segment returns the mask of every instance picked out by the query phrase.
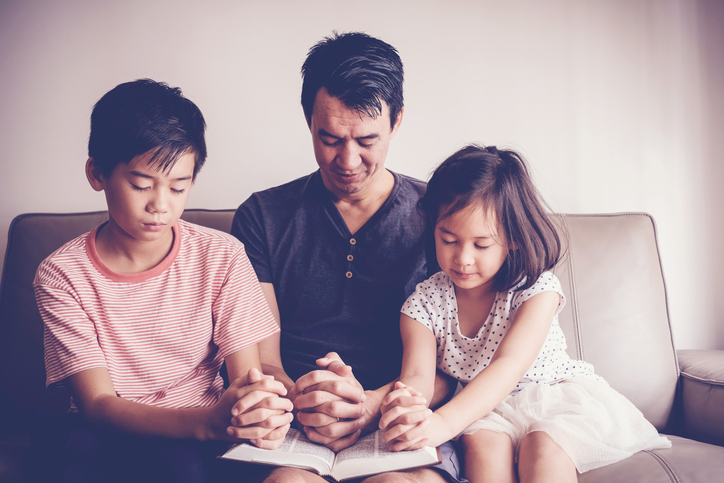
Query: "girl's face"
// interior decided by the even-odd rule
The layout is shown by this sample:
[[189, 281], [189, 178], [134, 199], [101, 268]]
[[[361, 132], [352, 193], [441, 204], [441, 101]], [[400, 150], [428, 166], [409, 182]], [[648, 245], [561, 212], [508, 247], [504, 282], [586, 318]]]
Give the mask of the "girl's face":
[[[473, 204], [438, 222], [435, 228], [436, 253], [438, 262], [443, 271], [451, 278], [458, 291], [478, 291], [482, 294], [492, 290], [493, 279], [502, 266], [508, 254], [508, 243], [494, 213], [487, 211], [480, 204]], [[446, 211], [444, 206], [442, 212]]]

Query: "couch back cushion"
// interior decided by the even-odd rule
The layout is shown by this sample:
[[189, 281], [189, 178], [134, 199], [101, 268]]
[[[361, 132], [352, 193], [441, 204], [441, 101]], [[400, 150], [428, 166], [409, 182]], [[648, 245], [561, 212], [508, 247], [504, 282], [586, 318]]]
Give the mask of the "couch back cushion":
[[[570, 235], [569, 258], [556, 269], [569, 301], [559, 318], [568, 341], [570, 355], [592, 363], [600, 375], [637, 405], [657, 428], [663, 429], [671, 412], [678, 374], [669, 325], [664, 280], [660, 265], [653, 219], [646, 214], [621, 214], [617, 215], [564, 215]], [[68, 407], [68, 394], [46, 390], [42, 340], [42, 321], [37, 310], [31, 282], [40, 262], [67, 241], [92, 229], [107, 218], [105, 212], [68, 214], [29, 214], [17, 216], [10, 228], [0, 295], [0, 413], [17, 425], [25, 421], [36, 421], [38, 416], [64, 413]], [[234, 210], [187, 210], [183, 216], [185, 220], [229, 232]]]
[[606, 379], [610, 385], [631, 400], [659, 430], [665, 429], [671, 415], [679, 372], [670, 328], [665, 284], [659, 256], [654, 219], [648, 215], [639, 212], [607, 215], [563, 215], [570, 238], [568, 258], [555, 269], [568, 300], [559, 320], [567, 339], [569, 356], [592, 363], [597, 373]]

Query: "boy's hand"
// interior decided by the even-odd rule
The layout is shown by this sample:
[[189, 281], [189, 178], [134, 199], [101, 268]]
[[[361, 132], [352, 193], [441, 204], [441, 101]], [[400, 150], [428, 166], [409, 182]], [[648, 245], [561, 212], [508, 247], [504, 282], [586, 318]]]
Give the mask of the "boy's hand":
[[257, 369], [251, 368], [246, 378], [241, 377], [232, 382], [222, 398], [224, 405], [231, 403], [226, 413], [227, 421], [226, 434], [235, 439], [249, 439], [255, 445], [268, 449], [274, 449], [281, 444], [293, 418], [291, 411], [293, 407], [290, 400], [281, 396], [286, 396], [286, 390], [283, 385], [272, 377], [261, 374]]
[[298, 411], [297, 418], [309, 439], [325, 445], [335, 452], [350, 446], [356, 442], [369, 417], [369, 411], [364, 404], [367, 399], [364, 389], [354, 376], [351, 367], [346, 365], [336, 353], [330, 353], [316, 361], [320, 369], [309, 373], [299, 378], [290, 394]]
[[380, 429], [385, 430], [383, 441], [390, 443], [390, 448], [394, 451], [419, 449], [431, 443], [428, 434], [436, 434], [428, 430], [433, 413], [427, 406], [426, 400], [413, 388], [398, 381], [391, 392], [383, 399], [381, 411], [382, 415], [379, 424]]

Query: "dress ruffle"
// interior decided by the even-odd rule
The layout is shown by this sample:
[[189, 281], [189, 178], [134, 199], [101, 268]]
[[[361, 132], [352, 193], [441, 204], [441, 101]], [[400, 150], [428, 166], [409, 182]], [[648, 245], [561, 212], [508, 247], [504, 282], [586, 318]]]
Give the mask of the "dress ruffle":
[[488, 416], [471, 424], [461, 434], [471, 434], [481, 429], [507, 433], [514, 442], [517, 462], [520, 444], [527, 433], [544, 430], [571, 457], [577, 469], [581, 473], [622, 460], [641, 450], [670, 447], [671, 443], [666, 437], [660, 436], [655, 428], [631, 402], [604, 382], [589, 377], [576, 377], [554, 384], [542, 384], [528, 385], [515, 395], [508, 396]]

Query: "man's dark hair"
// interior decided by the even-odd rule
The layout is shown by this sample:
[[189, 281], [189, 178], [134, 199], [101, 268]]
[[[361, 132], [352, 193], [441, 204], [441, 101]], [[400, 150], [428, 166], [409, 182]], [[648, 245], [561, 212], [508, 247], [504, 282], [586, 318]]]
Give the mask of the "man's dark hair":
[[303, 83], [301, 101], [307, 122], [311, 125], [311, 121], [315, 98], [320, 88], [325, 88], [330, 95], [341, 100], [346, 106], [375, 119], [382, 111], [382, 100], [389, 106], [391, 127], [393, 127], [403, 107], [403, 85], [404, 75], [402, 62], [395, 48], [388, 44], [364, 33], [356, 32], [340, 34], [334, 32], [332, 36], [326, 37], [311, 48], [302, 67]]
[[523, 281], [518, 290], [526, 289], [533, 285], [544, 271], [552, 269], [564, 255], [562, 239], [568, 238], [564, 226], [556, 227], [547, 205], [532, 182], [525, 159], [520, 154], [512, 150], [499, 150], [493, 146], [488, 147], [469, 145], [450, 156], [436, 169], [427, 185], [426, 193], [418, 204], [425, 215], [428, 229], [428, 244], [438, 223], [469, 206], [479, 205], [494, 214], [504, 234], [510, 248], [506, 259], [494, 280], [494, 287], [498, 292], [508, 291]]
[[109, 176], [119, 163], [127, 163], [137, 156], [154, 152], [149, 162], [162, 172], [169, 171], [182, 155], [192, 152], [195, 156], [194, 178], [202, 167], [207, 155], [204, 133], [206, 125], [202, 113], [194, 103], [183, 96], [181, 90], [150, 79], [141, 79], [118, 85], [102, 97], [95, 105], [92, 112], [88, 153], [103, 175]]

